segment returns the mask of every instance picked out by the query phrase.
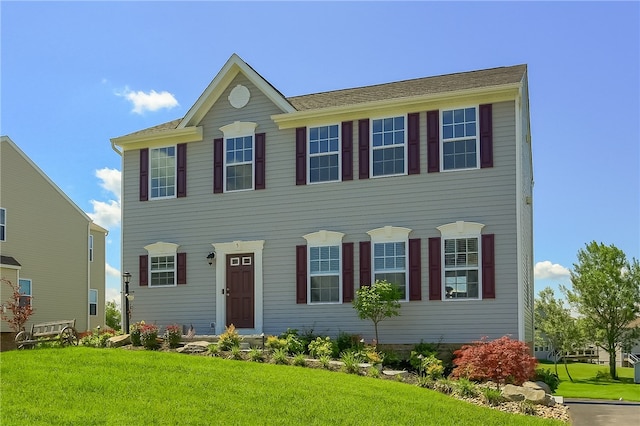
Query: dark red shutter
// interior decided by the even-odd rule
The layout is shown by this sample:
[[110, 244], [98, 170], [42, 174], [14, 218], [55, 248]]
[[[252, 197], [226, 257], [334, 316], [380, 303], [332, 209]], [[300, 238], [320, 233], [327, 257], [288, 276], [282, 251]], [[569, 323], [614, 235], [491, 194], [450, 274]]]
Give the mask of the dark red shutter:
[[492, 120], [492, 104], [479, 105], [480, 143], [480, 162], [481, 168], [486, 168], [493, 167], [493, 153]]
[[307, 179], [306, 162], [307, 164], [307, 143], [306, 139], [307, 131], [306, 127], [296, 128], [296, 185], [306, 185]]
[[371, 263], [371, 242], [367, 241], [363, 242], [360, 242], [359, 249], [360, 247], [359, 261], [360, 259], [360, 287], [366, 286], [370, 286], [372, 284]]
[[408, 115], [408, 152], [407, 156], [408, 170], [408, 174], [420, 174], [420, 158], [419, 117], [419, 113], [412, 113]]
[[369, 131], [369, 119], [361, 119], [358, 123], [359, 162], [359, 179], [369, 179], [369, 146], [370, 142]]
[[177, 284], [181, 285], [182, 284], [186, 284], [187, 282], [186, 256], [186, 253], [177, 253]]
[[140, 150], [140, 156], [139, 191], [139, 201], [148, 201], [149, 175], [149, 148], [144, 148]]
[[224, 153], [223, 138], [218, 138], [214, 140], [213, 181], [213, 193], [223, 193], [223, 181]]
[[441, 277], [442, 277], [441, 258], [441, 237], [433, 237], [429, 239], [429, 256], [428, 254], [429, 262], [429, 300], [441, 300], [442, 296]]
[[140, 255], [139, 258], [139, 285], [142, 286], [148, 286], [148, 273], [149, 275], [148, 267], [148, 255]]
[[486, 234], [482, 236], [482, 295], [483, 299], [491, 299], [495, 298], [495, 257], [494, 238], [494, 234]]
[[255, 189], [257, 190], [266, 189], [265, 174], [266, 148], [265, 139], [265, 133], [260, 133], [255, 135]]
[[186, 181], [187, 165], [187, 143], [182, 143], [177, 145], [177, 197], [179, 198], [187, 196], [187, 185]]
[[421, 239], [410, 239], [409, 242], [409, 300], [412, 301], [421, 300]]
[[439, 131], [439, 110], [427, 111], [427, 152], [428, 172], [431, 173], [440, 171], [440, 153], [439, 146], [440, 148]]
[[348, 303], [353, 301], [354, 295], [354, 243], [342, 243], [342, 274], [343, 296], [343, 303]]
[[353, 122], [351, 121], [341, 122], [341, 132], [342, 154], [342, 180], [344, 181], [353, 180]]
[[296, 248], [296, 303], [301, 304], [307, 304], [307, 245], [297, 245]]

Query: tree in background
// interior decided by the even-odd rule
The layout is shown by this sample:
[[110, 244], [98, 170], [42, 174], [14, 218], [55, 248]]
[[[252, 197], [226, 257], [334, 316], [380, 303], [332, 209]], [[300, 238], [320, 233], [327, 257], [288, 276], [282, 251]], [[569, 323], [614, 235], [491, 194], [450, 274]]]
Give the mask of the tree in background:
[[112, 329], [118, 331], [121, 329], [121, 314], [115, 302], [116, 301], [108, 301], [106, 304], [105, 315], [106, 313], [106, 325]]
[[578, 262], [571, 273], [572, 289], [563, 288], [570, 302], [582, 316], [589, 338], [597, 345], [609, 353], [609, 366], [611, 378], [617, 379], [616, 366], [616, 349], [628, 345], [640, 337], [640, 327], [630, 327], [630, 323], [640, 315], [640, 266], [635, 257], [630, 263], [627, 259], [625, 253], [613, 245], [608, 246], [594, 241], [578, 252]]
[[[539, 292], [539, 297], [535, 300], [534, 316], [535, 314], [536, 339], [548, 343], [553, 347], [555, 354], [554, 358], [555, 374], [558, 375], [557, 366], [559, 352], [563, 353], [570, 352], [579, 349], [584, 346], [585, 342], [584, 334], [578, 320], [572, 317], [569, 309], [565, 307], [563, 301], [555, 298], [554, 291], [549, 287]], [[565, 369], [570, 380], [573, 381], [568, 369], [567, 362], [567, 357], [563, 355]]]
[[372, 321], [374, 325], [376, 343], [379, 343], [378, 334], [378, 323], [386, 318], [399, 315], [400, 305], [399, 300], [401, 296], [400, 292], [396, 286], [384, 280], [377, 280], [370, 286], [363, 286], [356, 291], [356, 297], [353, 302], [354, 309], [358, 312], [359, 319], [368, 319]]
[[[11, 297], [5, 302], [4, 302], [0, 311], [0, 317], [3, 321], [7, 322], [13, 331], [17, 333], [24, 329], [24, 325], [34, 312], [31, 302], [31, 298], [23, 295], [20, 290], [19, 284], [15, 284], [5, 278], [1, 279], [2, 284], [8, 285], [11, 290]], [[11, 311], [11, 316], [6, 312]]]

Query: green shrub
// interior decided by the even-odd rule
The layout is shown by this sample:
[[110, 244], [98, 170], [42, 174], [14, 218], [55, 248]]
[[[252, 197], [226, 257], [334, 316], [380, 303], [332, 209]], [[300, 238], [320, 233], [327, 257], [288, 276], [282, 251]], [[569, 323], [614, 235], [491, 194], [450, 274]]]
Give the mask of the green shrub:
[[331, 357], [327, 355], [323, 355], [318, 358], [318, 359], [321, 365], [324, 369], [329, 369], [330, 367], [330, 365]]
[[367, 370], [367, 376], [370, 377], [375, 378], [379, 378], [380, 376], [380, 371], [378, 368], [374, 367], [369, 367]]
[[144, 324], [140, 330], [140, 339], [142, 346], [146, 349], [152, 350], [158, 348], [158, 327], [154, 324]]
[[436, 381], [429, 377], [425, 376], [418, 376], [417, 379], [417, 386], [430, 389], [434, 389]]
[[491, 406], [497, 406], [504, 402], [505, 400], [500, 390], [494, 388], [484, 387], [480, 389], [484, 402]]
[[274, 350], [273, 349], [272, 358], [275, 364], [281, 364], [285, 365], [289, 363], [286, 349], [281, 347]]
[[299, 353], [295, 355], [293, 359], [293, 365], [298, 366], [302, 366], [302, 367], [306, 366], [306, 361], [305, 356], [303, 353]]
[[364, 343], [360, 335], [356, 334], [351, 334], [341, 331], [338, 335], [336, 340], [337, 352], [340, 354], [346, 351], [351, 350], [359, 350], [364, 347]]
[[554, 393], [560, 384], [560, 380], [558, 376], [550, 370], [546, 369], [538, 368], [535, 372], [535, 381], [541, 381], [548, 385], [552, 393]]
[[285, 339], [286, 343], [287, 352], [292, 355], [301, 354], [305, 352], [306, 347], [301, 339], [298, 334], [298, 330], [288, 328], [285, 332], [280, 335], [280, 339]]
[[449, 379], [444, 378], [435, 381], [433, 389], [441, 393], [446, 394], [450, 394], [454, 393], [455, 385], [454, 381]]
[[249, 354], [249, 360], [255, 362], [263, 362], [264, 360], [264, 356], [263, 352], [259, 349], [255, 348], [251, 348], [249, 351], [248, 356]]
[[182, 337], [182, 331], [179, 325], [173, 324], [168, 326], [167, 326], [165, 331], [164, 338], [168, 344], [170, 348], [174, 348], [178, 347]]
[[537, 410], [535, 404], [532, 402], [527, 400], [523, 400], [518, 402], [518, 408], [519, 412], [526, 415], [530, 415], [534, 416], [537, 414]]
[[99, 327], [89, 332], [82, 337], [81, 338], [79, 344], [85, 346], [99, 348], [105, 348], [109, 339], [117, 334], [116, 331], [109, 328], [102, 330]]
[[283, 338], [282, 339], [276, 336], [269, 335], [271, 336], [267, 336], [265, 345], [267, 349], [271, 351], [275, 351], [279, 349], [284, 349], [286, 354], [287, 350], [287, 340]]
[[318, 337], [309, 343], [308, 347], [309, 353], [312, 357], [317, 358], [325, 355], [327, 356], [331, 356], [333, 352], [333, 344], [330, 337], [320, 338], [322, 337]]
[[242, 360], [244, 359], [242, 353], [242, 352], [239, 346], [232, 346], [230, 350], [230, 355], [229, 353], [228, 359], [237, 360]]
[[476, 384], [465, 378], [461, 378], [455, 382], [454, 387], [455, 391], [458, 395], [462, 397], [473, 398], [479, 395], [478, 387]]
[[609, 381], [613, 378], [612, 377], [609, 371], [602, 370], [598, 370], [596, 374], [595, 379], [597, 381], [603, 380], [604, 381]]
[[131, 342], [133, 346], [140, 346], [142, 345], [140, 336], [141, 330], [145, 323], [144, 321], [140, 321], [131, 325], [130, 330], [129, 329]]
[[239, 348], [240, 342], [241, 340], [233, 324], [232, 324], [226, 328], [225, 332], [220, 335], [217, 342], [219, 350], [226, 351], [232, 350], [235, 347]]
[[359, 374], [359, 365], [358, 365], [361, 361], [356, 351], [350, 350], [346, 350], [348, 351], [343, 352], [340, 359], [344, 365], [343, 366], [343, 371], [350, 374]]
[[399, 368], [402, 362], [402, 361], [396, 352], [390, 349], [386, 349], [379, 352], [382, 358], [382, 364], [386, 366]]

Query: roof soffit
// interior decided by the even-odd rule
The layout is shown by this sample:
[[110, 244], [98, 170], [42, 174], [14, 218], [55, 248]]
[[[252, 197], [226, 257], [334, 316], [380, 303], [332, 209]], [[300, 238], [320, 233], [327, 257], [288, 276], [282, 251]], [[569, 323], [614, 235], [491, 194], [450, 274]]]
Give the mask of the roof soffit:
[[238, 55], [234, 53], [225, 64], [202, 94], [188, 112], [177, 127], [179, 129], [198, 125], [203, 118], [213, 105], [219, 98], [236, 76], [241, 73], [268, 98], [285, 113], [290, 113], [295, 111], [294, 107], [268, 82], [252, 68], [241, 59]]

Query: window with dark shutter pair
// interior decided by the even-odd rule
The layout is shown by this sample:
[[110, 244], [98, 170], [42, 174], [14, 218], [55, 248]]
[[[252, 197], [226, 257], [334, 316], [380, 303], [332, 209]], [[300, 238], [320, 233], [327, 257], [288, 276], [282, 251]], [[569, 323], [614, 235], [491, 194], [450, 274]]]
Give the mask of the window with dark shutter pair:
[[[230, 138], [226, 140], [227, 146], [225, 148], [225, 139], [221, 138], [214, 139], [213, 182], [213, 193], [222, 193], [228, 191], [251, 189], [251, 184], [255, 190], [261, 190], [266, 188], [266, 138], [265, 133], [257, 133], [255, 137], [255, 145], [252, 137]], [[226, 168], [226, 182], [225, 179], [225, 166]]]
[[349, 120], [337, 125], [332, 125], [309, 128], [309, 140], [307, 127], [297, 128], [295, 132], [296, 142], [296, 161], [295, 165], [296, 175], [296, 185], [305, 185], [309, 183], [336, 181], [347, 181], [353, 179], [353, 123]]
[[177, 253], [175, 257], [171, 255], [167, 256], [157, 256], [151, 257], [148, 255], [139, 255], [139, 286], [168, 286], [177, 284], [180, 285], [187, 284], [186, 267], [186, 253]]
[[[296, 302], [300, 304], [306, 304], [308, 301], [315, 302], [329, 301], [323, 299], [319, 292], [319, 298], [309, 297], [308, 290], [308, 249], [308, 245], [300, 245], [296, 247]], [[342, 276], [342, 303], [349, 303], [353, 301], [354, 293], [354, 252], [354, 243], [342, 243], [342, 257], [341, 261], [342, 265], [342, 269], [340, 272]], [[322, 289], [317, 290], [312, 284], [311, 291], [322, 291]], [[325, 263], [330, 263], [331, 259], [325, 258]], [[320, 247], [324, 249], [329, 247]]]
[[187, 146], [186, 142], [175, 146], [148, 149], [150, 148], [145, 148], [140, 150], [139, 197], [139, 201], [146, 201], [157, 198], [186, 197], [187, 193], [186, 178], [186, 168]]

